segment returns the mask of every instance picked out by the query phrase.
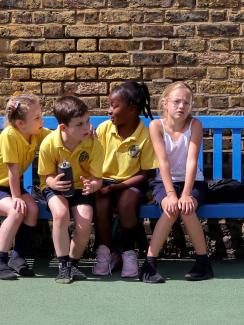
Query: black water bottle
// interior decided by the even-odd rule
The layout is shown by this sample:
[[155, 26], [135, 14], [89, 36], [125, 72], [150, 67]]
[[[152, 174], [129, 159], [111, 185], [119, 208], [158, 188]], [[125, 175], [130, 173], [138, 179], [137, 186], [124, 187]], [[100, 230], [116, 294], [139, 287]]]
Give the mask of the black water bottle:
[[74, 192], [74, 187], [73, 174], [71, 165], [68, 161], [64, 161], [58, 165], [58, 174], [60, 174], [64, 173], [64, 176], [60, 179], [63, 181], [71, 181], [71, 186], [68, 191], [63, 191], [62, 193], [65, 197], [69, 197], [73, 196]]

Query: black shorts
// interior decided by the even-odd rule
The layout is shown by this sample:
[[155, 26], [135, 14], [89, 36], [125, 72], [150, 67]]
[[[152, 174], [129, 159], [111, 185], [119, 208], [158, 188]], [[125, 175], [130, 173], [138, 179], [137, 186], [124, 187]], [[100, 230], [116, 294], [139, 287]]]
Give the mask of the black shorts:
[[[8, 187], [0, 186], [0, 200], [7, 197], [12, 197], [12, 196], [11, 192], [10, 187]], [[25, 189], [21, 187], [20, 190], [21, 188], [21, 192], [22, 196], [24, 194], [29, 194]]]
[[[199, 206], [203, 203], [207, 196], [208, 191], [208, 187], [206, 182], [204, 181], [195, 181], [193, 187], [191, 195], [197, 200]], [[154, 180], [150, 182], [150, 187], [152, 190], [153, 197], [156, 203], [161, 207], [161, 203], [163, 199], [167, 196], [165, 188], [162, 181]], [[176, 194], [178, 198], [181, 196], [184, 186], [185, 182], [173, 182], [173, 184]]]
[[[72, 197], [66, 197], [67, 200], [69, 204], [69, 207], [72, 207], [80, 205], [89, 205], [93, 207], [94, 201], [94, 196], [93, 194], [85, 195], [82, 194], [82, 189], [76, 189]], [[54, 190], [48, 187], [43, 190], [43, 195], [47, 201], [48, 202], [50, 198], [56, 195], [60, 195], [62, 196], [61, 192]]]
[[[148, 183], [146, 182], [144, 182], [138, 185], [132, 186], [128, 188], [125, 188], [125, 190], [130, 189], [139, 193], [141, 201], [143, 202], [147, 200], [146, 194], [148, 190]], [[116, 184], [120, 183], [119, 181], [111, 179], [103, 179], [102, 187], [104, 187], [108, 186], [112, 184]], [[119, 191], [117, 191], [111, 192], [110, 195], [113, 195], [116, 200], [119, 198], [120, 194], [123, 190], [123, 189]]]

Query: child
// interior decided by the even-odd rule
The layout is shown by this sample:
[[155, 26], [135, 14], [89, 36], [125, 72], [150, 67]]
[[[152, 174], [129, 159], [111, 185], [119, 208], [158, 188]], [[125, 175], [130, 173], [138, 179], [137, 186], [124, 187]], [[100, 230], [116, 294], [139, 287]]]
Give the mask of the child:
[[[87, 277], [78, 269], [78, 262], [84, 251], [88, 242], [90, 236], [93, 211], [93, 193], [101, 187], [102, 166], [103, 162], [103, 149], [96, 137], [90, 137], [91, 127], [89, 120], [88, 109], [86, 105], [77, 97], [68, 95], [60, 98], [56, 101], [54, 109], [54, 114], [58, 121], [59, 125], [57, 129], [44, 140], [40, 148], [38, 171], [41, 182], [41, 188], [50, 208], [53, 218], [53, 240], [56, 253], [59, 263], [59, 272], [56, 278], [56, 283], [70, 283], [71, 281], [84, 279]], [[65, 197], [65, 192], [71, 188], [73, 182], [66, 180], [62, 180], [64, 173], [58, 173], [58, 166], [65, 161], [70, 163], [73, 171], [73, 178], [75, 191], [72, 197]], [[75, 230], [70, 241], [68, 228], [70, 221], [70, 215], [71, 211], [73, 216], [75, 225]]]
[[[6, 217], [0, 228], [0, 279], [17, 279], [15, 272], [22, 276], [34, 276], [33, 270], [29, 269], [28, 265], [25, 260], [25, 255], [29, 242], [29, 238], [37, 222], [38, 214], [38, 208], [32, 197], [24, 190], [21, 181], [21, 177], [33, 160], [36, 152], [42, 140], [50, 131], [42, 128], [42, 112], [38, 97], [32, 94], [21, 94], [23, 95], [13, 96], [8, 102], [6, 108], [6, 116], [8, 121], [8, 125], [2, 132], [0, 136], [0, 215]], [[12, 254], [8, 263], [8, 252], [15, 237], [15, 243]]]
[[110, 106], [108, 113], [111, 119], [103, 123], [98, 127], [97, 131], [98, 137], [102, 144], [105, 154], [105, 158], [103, 168], [103, 188], [95, 194], [95, 222], [98, 238], [99, 246], [97, 250], [97, 262], [93, 269], [93, 273], [97, 275], [107, 275], [111, 272], [113, 261], [111, 257], [112, 244], [111, 235], [111, 223], [113, 212], [113, 207], [117, 207], [121, 228], [122, 260], [123, 264], [121, 277], [134, 277], [138, 276], [138, 265], [136, 252], [134, 251], [137, 226], [137, 211], [140, 203], [143, 197], [143, 189], [150, 170], [154, 169], [158, 166], [155, 160], [148, 129], [143, 124], [139, 116], [142, 111], [147, 118], [148, 114], [152, 119], [150, 108], [150, 98], [147, 86], [136, 82], [125, 82], [113, 90], [109, 97]]
[[139, 275], [140, 280], [147, 283], [158, 283], [166, 281], [156, 270], [156, 262], [159, 251], [166, 240], [174, 223], [178, 217], [181, 217], [188, 232], [196, 252], [196, 262], [190, 272], [185, 275], [186, 280], [205, 280], [213, 277], [213, 271], [208, 256], [203, 231], [200, 223], [195, 211], [203, 201], [206, 194], [206, 184], [204, 181], [203, 175], [197, 165], [200, 146], [202, 138], [202, 127], [200, 121], [191, 117], [192, 97], [192, 92], [189, 86], [182, 82], [176, 82], [166, 87], [159, 102], [159, 107], [164, 109], [164, 119], [151, 121], [149, 130], [155, 152], [159, 162], [159, 171], [152, 185], [155, 200], [162, 208], [164, 212], [158, 221], [154, 230], [146, 258]]

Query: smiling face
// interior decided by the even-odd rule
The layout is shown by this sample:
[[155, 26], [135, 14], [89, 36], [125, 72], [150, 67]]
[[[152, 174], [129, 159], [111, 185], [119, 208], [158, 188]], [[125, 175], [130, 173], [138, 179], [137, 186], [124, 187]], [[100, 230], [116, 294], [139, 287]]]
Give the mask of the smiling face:
[[116, 91], [109, 96], [109, 108], [108, 113], [113, 124], [114, 124], [117, 126], [127, 123], [128, 123], [128, 115], [130, 111], [130, 107], [123, 97], [118, 93]]
[[188, 89], [184, 88], [179, 88], [170, 92], [168, 96], [165, 100], [164, 109], [165, 107], [166, 113], [166, 114], [174, 119], [178, 119], [180, 118], [185, 119], [191, 114], [192, 102], [192, 95], [190, 91]]

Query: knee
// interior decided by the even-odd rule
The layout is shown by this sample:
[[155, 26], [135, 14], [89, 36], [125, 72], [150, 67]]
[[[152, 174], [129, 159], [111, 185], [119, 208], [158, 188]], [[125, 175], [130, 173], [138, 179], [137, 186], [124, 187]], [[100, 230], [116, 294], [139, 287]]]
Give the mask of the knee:
[[67, 227], [70, 221], [70, 217], [68, 212], [64, 211], [60, 211], [58, 212], [52, 213], [53, 218], [53, 222], [57, 225], [67, 225]]
[[8, 217], [10, 217], [10, 218], [15, 220], [15, 224], [19, 224], [19, 225], [23, 222], [24, 218], [24, 215], [20, 213], [18, 213], [15, 209], [11, 209], [9, 212]]
[[26, 217], [24, 219], [29, 225], [34, 226], [37, 224], [38, 217], [39, 211], [39, 209], [37, 205], [35, 204], [33, 205], [32, 206], [28, 208], [28, 213]]

